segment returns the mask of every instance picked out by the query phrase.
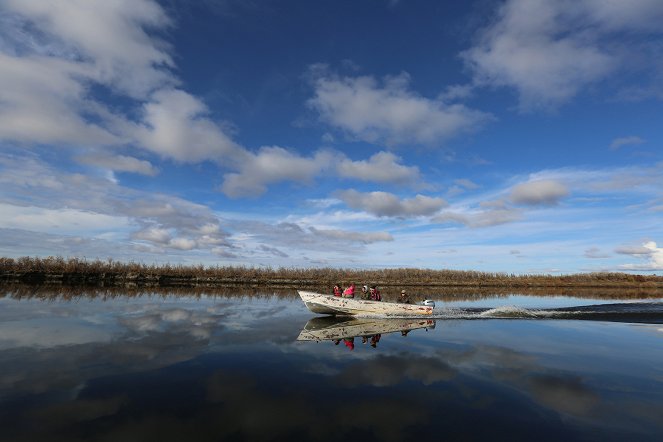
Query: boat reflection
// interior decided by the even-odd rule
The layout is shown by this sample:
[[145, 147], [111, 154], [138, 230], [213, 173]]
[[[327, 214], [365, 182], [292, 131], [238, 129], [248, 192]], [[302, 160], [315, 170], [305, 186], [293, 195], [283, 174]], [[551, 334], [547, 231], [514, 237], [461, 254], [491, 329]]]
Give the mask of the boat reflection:
[[331, 340], [337, 345], [342, 342], [350, 349], [354, 349], [354, 338], [360, 337], [363, 344], [370, 343], [371, 347], [376, 347], [383, 334], [398, 333], [405, 337], [410, 331], [417, 329], [431, 329], [435, 327], [435, 320], [416, 318], [397, 319], [353, 318], [328, 316], [330, 317], [317, 317], [308, 321], [298, 337], [297, 341], [318, 341]]

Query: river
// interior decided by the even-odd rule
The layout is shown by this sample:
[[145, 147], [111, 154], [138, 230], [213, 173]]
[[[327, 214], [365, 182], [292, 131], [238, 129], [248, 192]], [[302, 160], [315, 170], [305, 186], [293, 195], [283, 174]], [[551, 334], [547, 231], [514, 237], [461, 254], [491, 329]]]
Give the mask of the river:
[[587, 297], [510, 295], [436, 299], [434, 318], [338, 320], [315, 318], [295, 295], [256, 290], [230, 295], [134, 293], [130, 296], [19, 296], [10, 290], [0, 294], [0, 441], [152, 440], [412, 440], [425, 438], [457, 440], [663, 440], [663, 299], [607, 299]]

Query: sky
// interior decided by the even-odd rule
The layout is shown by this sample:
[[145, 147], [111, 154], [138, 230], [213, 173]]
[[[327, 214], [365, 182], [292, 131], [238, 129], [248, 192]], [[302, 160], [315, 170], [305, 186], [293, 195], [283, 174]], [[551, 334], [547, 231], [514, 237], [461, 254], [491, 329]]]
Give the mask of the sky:
[[663, 275], [663, 2], [656, 0], [527, 0], [444, 2], [417, 0], [200, 0], [0, 0], [0, 256], [58, 256], [135, 262], [260, 267], [420, 268], [556, 274], [614, 271]]

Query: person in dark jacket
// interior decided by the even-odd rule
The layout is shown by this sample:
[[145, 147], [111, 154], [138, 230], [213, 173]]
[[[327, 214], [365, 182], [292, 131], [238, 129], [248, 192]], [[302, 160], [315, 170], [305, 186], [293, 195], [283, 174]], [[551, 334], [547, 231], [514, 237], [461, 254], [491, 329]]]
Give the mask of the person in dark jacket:
[[371, 347], [376, 348], [377, 344], [380, 340], [381, 336], [381, 334], [376, 334], [371, 338], [370, 343]]
[[412, 302], [407, 294], [405, 290], [401, 290], [401, 293], [398, 299], [397, 298], [397, 303], [412, 304]]

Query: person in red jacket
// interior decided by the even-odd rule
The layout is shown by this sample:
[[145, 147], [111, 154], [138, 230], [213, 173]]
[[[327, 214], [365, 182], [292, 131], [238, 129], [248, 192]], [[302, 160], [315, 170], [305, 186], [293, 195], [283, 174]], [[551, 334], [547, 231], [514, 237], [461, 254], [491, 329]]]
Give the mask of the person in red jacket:
[[350, 350], [354, 350], [354, 337], [349, 337], [351, 338], [344, 338], [343, 340], [346, 347]]
[[369, 293], [370, 293], [370, 300], [377, 301], [381, 301], [381, 294], [379, 290], [378, 290], [376, 286], [371, 286]]
[[343, 297], [354, 298], [355, 285], [353, 283], [343, 291]]
[[342, 290], [340, 285], [338, 284], [334, 286], [333, 291], [333, 295], [337, 297], [341, 297], [342, 295]]

